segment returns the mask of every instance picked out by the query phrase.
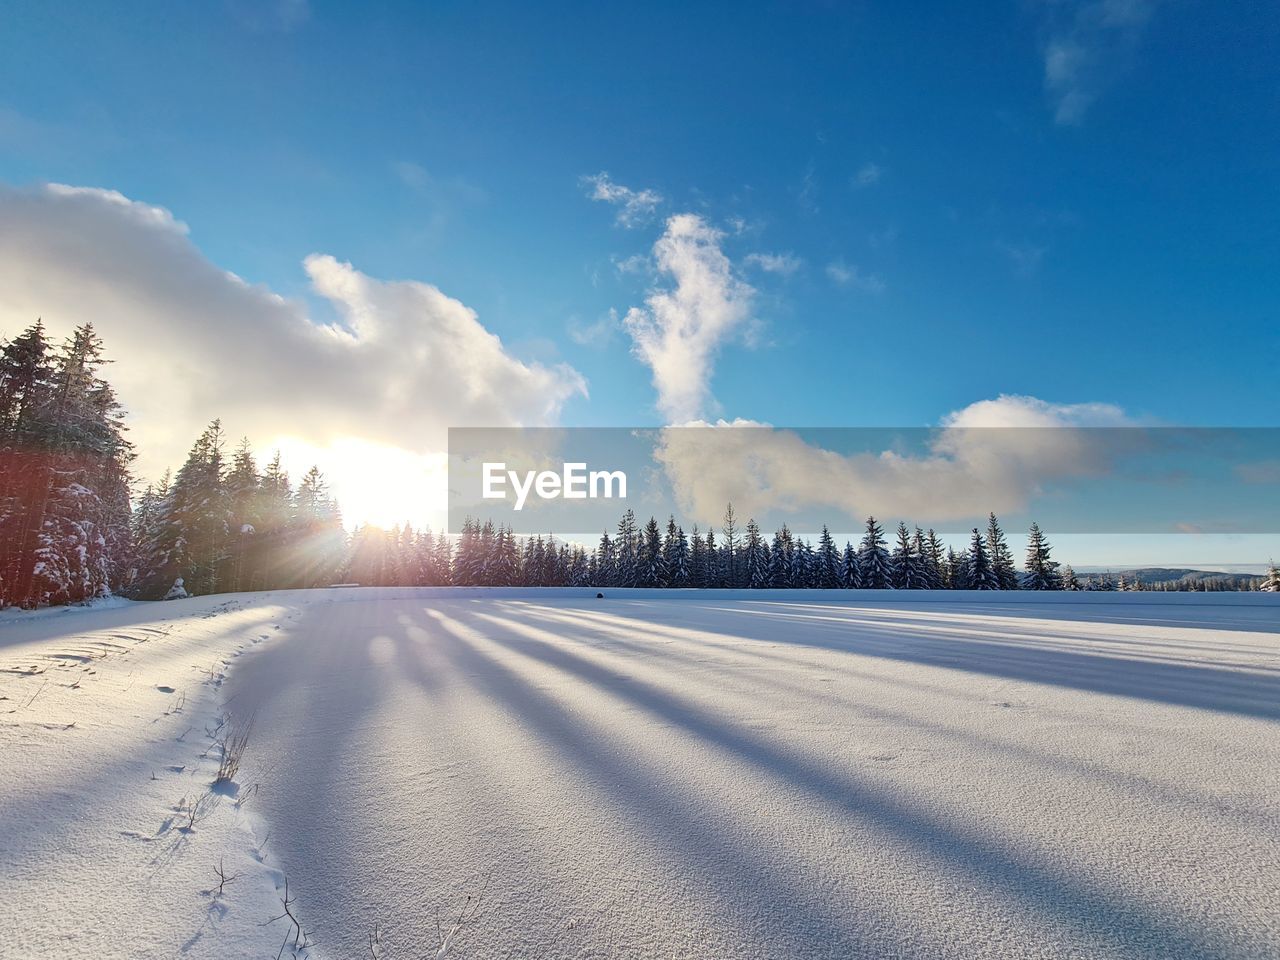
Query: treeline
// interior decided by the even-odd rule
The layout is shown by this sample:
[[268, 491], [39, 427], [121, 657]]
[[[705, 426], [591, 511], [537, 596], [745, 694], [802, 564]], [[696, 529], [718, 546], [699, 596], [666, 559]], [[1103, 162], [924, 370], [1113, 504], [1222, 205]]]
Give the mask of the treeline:
[[345, 575], [350, 546], [337, 508], [318, 469], [311, 469], [293, 489], [278, 457], [260, 471], [245, 441], [227, 463], [220, 424], [216, 421], [198, 438], [182, 467], [133, 497], [133, 447], [126, 435], [122, 409], [102, 372], [107, 364], [100, 339], [88, 323], [59, 345], [51, 343], [40, 321], [0, 346], [0, 606], [34, 607], [78, 602], [113, 594], [149, 598], [224, 591], [328, 585]]
[[413, 571], [423, 583], [488, 586], [577, 586], [666, 588], [837, 589], [1115, 590], [1137, 588], [1105, 576], [1081, 577], [1051, 558], [1052, 546], [1036, 524], [1031, 526], [1023, 569], [1019, 570], [997, 516], [990, 514], [985, 531], [973, 528], [967, 548], [960, 552], [945, 545], [934, 531], [899, 523], [891, 544], [875, 517], [868, 517], [860, 543], [838, 545], [825, 525], [815, 543], [793, 533], [786, 525], [767, 538], [752, 518], [743, 527], [730, 504], [719, 529], [700, 531], [696, 524], [688, 534], [671, 516], [663, 528], [652, 516], [643, 526], [629, 509], [611, 534], [606, 530], [593, 550], [543, 537], [521, 538], [505, 528], [467, 519], [454, 549], [449, 539], [409, 531], [379, 536], [381, 554], [391, 558], [351, 572], [358, 583], [399, 583], [387, 571]]
[[[494, 523], [468, 519], [456, 537], [398, 526], [390, 531], [364, 525], [348, 535], [321, 472], [313, 467], [294, 485], [277, 457], [261, 467], [245, 439], [228, 458], [221, 424], [215, 420], [197, 439], [181, 467], [137, 492], [130, 471], [134, 455], [114, 393], [104, 377], [103, 345], [89, 324], [55, 347], [39, 322], [0, 346], [0, 606], [38, 606], [78, 602], [115, 593], [143, 599], [238, 591], [323, 586], [339, 582], [395, 586], [569, 586], [598, 587], [1057, 590], [1152, 589], [1138, 581], [1104, 575], [1082, 576], [1052, 559], [1049, 541], [1034, 523], [1020, 570], [994, 513], [960, 551], [944, 544], [934, 531], [899, 523], [890, 542], [877, 520], [868, 517], [860, 543], [837, 544], [826, 526], [814, 542], [783, 527], [767, 538], [753, 519], [742, 525], [730, 505], [719, 528], [684, 530], [675, 519], [639, 521], [631, 510], [591, 548], [549, 536], [522, 537]], [[1243, 588], [1280, 590], [1280, 573], [1273, 564], [1268, 575]], [[1240, 589], [1240, 582], [1201, 580], [1192, 589]], [[1182, 582], [1155, 585], [1155, 589], [1187, 589]]]
[[246, 439], [241, 441], [228, 464], [224, 456], [225, 443], [220, 422], [215, 420], [198, 438], [180, 469], [142, 492], [133, 515], [131, 529], [137, 558], [123, 592], [141, 598], [171, 597], [222, 592], [327, 586], [342, 578], [349, 561], [348, 542], [337, 503], [330, 497], [323, 474], [313, 466], [294, 489], [278, 455], [260, 471]]
[[367, 586], [528, 586], [791, 589], [919, 589], [1153, 591], [1280, 589], [1280, 573], [1273, 564], [1268, 576], [1251, 580], [1218, 578], [1147, 583], [1130, 575], [1105, 573], [1082, 575], [1052, 559], [1050, 543], [1036, 524], [1031, 526], [1023, 569], [1017, 569], [1000, 522], [992, 513], [984, 530], [972, 530], [968, 547], [959, 553], [943, 544], [937, 533], [899, 524], [891, 544], [878, 521], [868, 517], [860, 543], [838, 546], [825, 526], [815, 543], [796, 535], [785, 526], [766, 539], [753, 519], [741, 528], [731, 505], [721, 527], [702, 533], [696, 525], [688, 535], [672, 516], [663, 527], [652, 517], [642, 526], [631, 510], [590, 549], [549, 536], [523, 537], [492, 523], [467, 518], [458, 537], [404, 528], [362, 527], [354, 533], [347, 574], [351, 582]]
[[106, 363], [101, 342], [87, 323], [59, 346], [52, 345], [39, 321], [0, 349], [0, 605], [60, 604], [85, 600], [111, 593], [126, 581], [133, 558], [130, 494], [130, 465], [135, 455], [122, 422], [122, 409], [101, 372]]

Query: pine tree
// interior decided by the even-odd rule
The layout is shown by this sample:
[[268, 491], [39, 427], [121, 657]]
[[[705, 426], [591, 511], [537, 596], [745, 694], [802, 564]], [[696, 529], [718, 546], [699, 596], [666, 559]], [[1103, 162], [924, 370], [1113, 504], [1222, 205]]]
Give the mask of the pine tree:
[[721, 568], [725, 586], [729, 588], [735, 588], [740, 586], [738, 554], [739, 544], [739, 532], [732, 503], [728, 503], [723, 520], [722, 532], [724, 536], [723, 557]]
[[856, 550], [850, 542], [846, 542], [842, 559], [841, 584], [845, 589], [856, 589], [860, 587], [860, 576]]
[[1057, 590], [1062, 588], [1062, 580], [1057, 570], [1058, 564], [1050, 559], [1051, 548], [1037, 524], [1033, 522], [1029, 533], [1026, 560], [1026, 574], [1023, 585], [1025, 589], [1036, 590]]
[[638, 583], [640, 573], [639, 566], [640, 534], [634, 512], [629, 508], [620, 520], [614, 545], [616, 559], [614, 585], [621, 587], [633, 587]]
[[801, 539], [795, 542], [792, 554], [792, 561], [791, 582], [793, 587], [800, 589], [809, 589], [815, 587], [817, 561], [816, 554], [811, 544], [806, 540]]
[[677, 527], [674, 536], [674, 541], [670, 553], [669, 570], [670, 586], [677, 588], [685, 588], [691, 586], [691, 562], [689, 542], [682, 527]]
[[690, 553], [690, 575], [689, 586], [693, 588], [702, 588], [707, 586], [706, 565], [706, 547], [704, 539], [700, 534], [698, 526], [695, 524], [692, 529]]
[[785, 524], [775, 532], [769, 552], [769, 585], [773, 588], [784, 588], [791, 585], [791, 555], [793, 546], [791, 533]]
[[703, 586], [710, 589], [720, 588], [724, 586], [721, 552], [716, 542], [714, 528], [709, 528], [704, 541], [703, 576]]
[[247, 436], [242, 440], [235, 453], [231, 469], [226, 478], [226, 488], [230, 517], [230, 531], [231, 573], [228, 588], [233, 591], [247, 590], [252, 579], [255, 539], [260, 520], [259, 511], [261, 500], [258, 471]]
[[687, 587], [689, 580], [689, 544], [682, 528], [677, 525], [674, 516], [669, 517], [663, 544], [663, 555], [666, 568], [667, 585], [673, 587]]
[[34, 605], [31, 580], [37, 538], [46, 505], [51, 467], [48, 463], [54, 428], [51, 418], [54, 370], [51, 351], [42, 322], [38, 321], [0, 349], [0, 606], [12, 603]]
[[884, 589], [890, 587], [890, 563], [882, 528], [873, 517], [868, 516], [866, 523], [865, 533], [859, 551], [858, 560], [861, 586], [866, 589]]
[[[295, 586], [309, 587], [327, 585], [334, 582], [341, 567], [346, 545], [339, 511], [336, 503], [329, 493], [327, 482], [318, 467], [312, 466], [300, 482], [294, 497], [293, 527], [295, 544], [299, 546], [305, 559], [297, 568]], [[486, 524], [483, 531], [486, 538], [486, 561], [491, 558], [494, 535], [492, 524]]]
[[1083, 588], [1073, 568], [1069, 565], [1064, 565], [1061, 572], [1062, 589], [1068, 591], [1079, 591]]
[[0, 545], [0, 602], [16, 602], [26, 606], [80, 601], [107, 594], [120, 585], [132, 563], [129, 492], [132, 447], [125, 438], [121, 409], [109, 384], [99, 374], [106, 361], [102, 344], [89, 323], [77, 328], [53, 357], [39, 321], [0, 351]]
[[668, 573], [662, 547], [662, 540], [660, 530], [655, 518], [651, 517], [644, 529], [640, 550], [637, 586], [644, 587], [662, 587], [668, 584]]
[[946, 549], [933, 529], [928, 529], [926, 536], [926, 548], [925, 555], [929, 574], [930, 586], [934, 589], [943, 589], [949, 586], [949, 575]]
[[995, 578], [998, 590], [1012, 590], [1018, 588], [1018, 579], [1013, 556], [994, 512], [989, 514], [989, 519], [986, 535], [986, 548], [991, 570]]
[[596, 567], [594, 578], [594, 585], [605, 587], [614, 586], [616, 582], [616, 559], [614, 545], [606, 530], [602, 535], [595, 555]]
[[897, 543], [890, 560], [890, 583], [893, 588], [907, 590], [925, 588], [925, 583], [918, 553], [905, 523], [900, 522], [897, 532]]
[[816, 562], [815, 581], [815, 586], [822, 589], [836, 589], [841, 586], [842, 576], [842, 566], [840, 556], [827, 526], [823, 525], [819, 540]]
[[176, 580], [181, 579], [187, 592], [198, 595], [217, 591], [225, 558], [230, 516], [224, 485], [221, 424], [216, 419], [199, 437], [173, 481], [159, 512], [161, 517], [156, 537], [150, 546], [149, 569], [145, 579], [144, 596], [162, 596]]
[[764, 541], [757, 523], [752, 517], [747, 523], [744, 547], [746, 586], [752, 589], [767, 588], [770, 584], [770, 561], [768, 544]]
[[987, 551], [986, 541], [978, 529], [973, 528], [968, 557], [967, 588], [977, 590], [997, 590], [1001, 588]]

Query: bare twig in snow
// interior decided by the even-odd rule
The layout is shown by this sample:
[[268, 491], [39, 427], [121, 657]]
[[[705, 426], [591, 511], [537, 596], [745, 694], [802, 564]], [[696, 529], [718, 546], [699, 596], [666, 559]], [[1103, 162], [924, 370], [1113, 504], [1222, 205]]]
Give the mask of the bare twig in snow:
[[252, 733], [257, 714], [250, 714], [245, 720], [233, 724], [228, 720], [225, 725], [225, 732], [216, 742], [220, 749], [219, 769], [214, 784], [216, 785], [233, 781], [238, 770]]
[[[283, 913], [265, 922], [263, 926], [271, 924], [279, 920], [287, 918], [293, 926], [293, 946], [295, 950], [305, 946], [307, 942], [307, 937], [300, 923], [293, 913], [291, 909], [295, 899], [289, 895], [289, 882], [286, 874], [284, 892], [282, 898]], [[278, 957], [283, 954], [283, 950], [289, 939], [287, 934]]]
[[24, 709], [29, 708], [35, 700], [44, 690], [48, 683], [48, 679], [45, 679], [41, 685], [24, 706]]
[[227, 874], [225, 871], [223, 858], [220, 858], [219, 863], [215, 870], [220, 882], [215, 896], [221, 897], [226, 885], [240, 878], [241, 874]]
[[435, 955], [436, 960], [442, 960], [448, 953], [460, 933], [466, 925], [475, 919], [483, 902], [492, 874], [486, 876], [484, 885], [477, 896], [468, 895], [457, 917], [448, 932], [444, 932], [440, 923], [438, 909], [437, 914], [438, 949]]
[[181, 828], [184, 832], [190, 832], [194, 830], [196, 824], [207, 817], [217, 806], [221, 798], [208, 791], [201, 795], [192, 803], [188, 804], [185, 796], [179, 803], [178, 811], [186, 816], [187, 820], [185, 826]]

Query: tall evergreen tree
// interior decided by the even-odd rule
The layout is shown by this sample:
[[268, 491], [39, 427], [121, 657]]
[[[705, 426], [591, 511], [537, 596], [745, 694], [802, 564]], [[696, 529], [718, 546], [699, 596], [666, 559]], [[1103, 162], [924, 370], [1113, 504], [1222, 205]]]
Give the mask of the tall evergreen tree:
[[926, 586], [920, 558], [905, 522], [900, 522], [896, 535], [897, 539], [896, 545], [890, 560], [890, 581], [893, 588], [902, 590], [922, 589]]
[[762, 536], [758, 525], [752, 517], [747, 524], [743, 551], [745, 563], [745, 574], [746, 586], [755, 589], [767, 588], [770, 584], [769, 548]]
[[199, 437], [176, 475], [160, 508], [161, 522], [152, 548], [144, 595], [163, 596], [180, 579], [187, 594], [213, 593], [219, 589], [227, 548], [230, 515], [224, 483], [222, 452], [223, 440], [220, 421], [214, 420]]
[[662, 547], [662, 539], [660, 529], [655, 518], [651, 517], [644, 528], [640, 550], [637, 586], [646, 587], [663, 587], [668, 585], [668, 573]]
[[832, 536], [827, 526], [823, 525], [819, 540], [815, 577], [815, 586], [824, 589], [836, 589], [840, 587], [842, 582], [842, 568], [841, 559]]
[[621, 587], [633, 587], [637, 585], [640, 573], [639, 565], [640, 531], [633, 511], [629, 508], [619, 522], [614, 546], [616, 559], [615, 585]]
[[739, 574], [739, 531], [733, 505], [729, 503], [724, 514], [722, 530], [724, 538], [722, 553], [721, 569], [725, 587], [734, 588], [741, 586]]
[[1057, 590], [1062, 588], [1062, 581], [1058, 571], [1058, 564], [1050, 559], [1051, 547], [1037, 524], [1033, 522], [1029, 532], [1026, 560], [1026, 574], [1024, 580], [1024, 588], [1034, 590]]
[[980, 531], [974, 527], [968, 554], [968, 563], [966, 588], [978, 590], [997, 590], [1001, 588], [987, 551], [987, 543]]
[[861, 586], [858, 561], [856, 550], [850, 542], [846, 542], [842, 559], [842, 571], [841, 582], [843, 587], [847, 589], [857, 589]]
[[932, 589], [941, 589], [949, 587], [949, 576], [946, 547], [932, 528], [927, 531], [926, 538], [926, 549], [924, 555], [927, 561], [928, 577]]
[[996, 581], [998, 589], [1005, 590], [1018, 589], [1018, 579], [1014, 559], [996, 515], [990, 512], [986, 536], [986, 547], [991, 569]]
[[784, 588], [791, 585], [791, 555], [793, 548], [792, 534], [785, 524], [775, 532], [769, 552], [769, 585], [774, 588]]
[[889, 555], [887, 551], [883, 530], [873, 517], [868, 516], [866, 523], [865, 532], [859, 551], [858, 560], [861, 586], [866, 589], [883, 589], [891, 587]]

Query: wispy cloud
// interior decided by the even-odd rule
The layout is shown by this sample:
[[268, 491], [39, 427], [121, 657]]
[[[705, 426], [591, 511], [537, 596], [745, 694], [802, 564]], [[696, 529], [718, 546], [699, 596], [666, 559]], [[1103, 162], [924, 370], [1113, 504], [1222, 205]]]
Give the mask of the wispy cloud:
[[842, 258], [827, 264], [825, 271], [829, 279], [838, 286], [854, 288], [870, 293], [881, 293], [886, 289], [886, 285], [880, 277], [874, 274], [863, 273], [858, 266], [846, 263]]
[[868, 161], [861, 166], [852, 177], [852, 185], [858, 188], [866, 188], [879, 183], [883, 174], [882, 168], [873, 162]]
[[1044, 81], [1057, 123], [1077, 126], [1102, 92], [1124, 68], [1161, 0], [1087, 0], [1083, 1], [1045, 4], [1050, 20], [1044, 51]]
[[757, 252], [749, 254], [744, 258], [744, 262], [765, 272], [785, 276], [790, 276], [796, 273], [803, 265], [803, 261], [792, 253], [761, 253]]
[[661, 194], [651, 189], [636, 190], [614, 182], [606, 171], [595, 174], [582, 176], [580, 180], [590, 199], [609, 203], [618, 206], [616, 220], [619, 225], [629, 228], [641, 225], [651, 219], [663, 199]]
[[622, 323], [632, 338], [636, 356], [651, 368], [657, 395], [657, 406], [669, 422], [682, 422], [700, 417], [711, 400], [710, 381], [716, 355], [724, 342], [748, 326], [755, 289], [735, 275], [729, 260], [720, 247], [724, 235], [695, 213], [672, 215], [661, 238], [654, 244], [653, 255], [657, 270], [671, 280], [669, 286], [651, 291], [643, 307], [630, 308]]
[[612, 342], [615, 336], [622, 328], [621, 321], [615, 308], [610, 310], [592, 323], [586, 323], [575, 317], [570, 319], [567, 329], [570, 339], [581, 346], [602, 347]]

